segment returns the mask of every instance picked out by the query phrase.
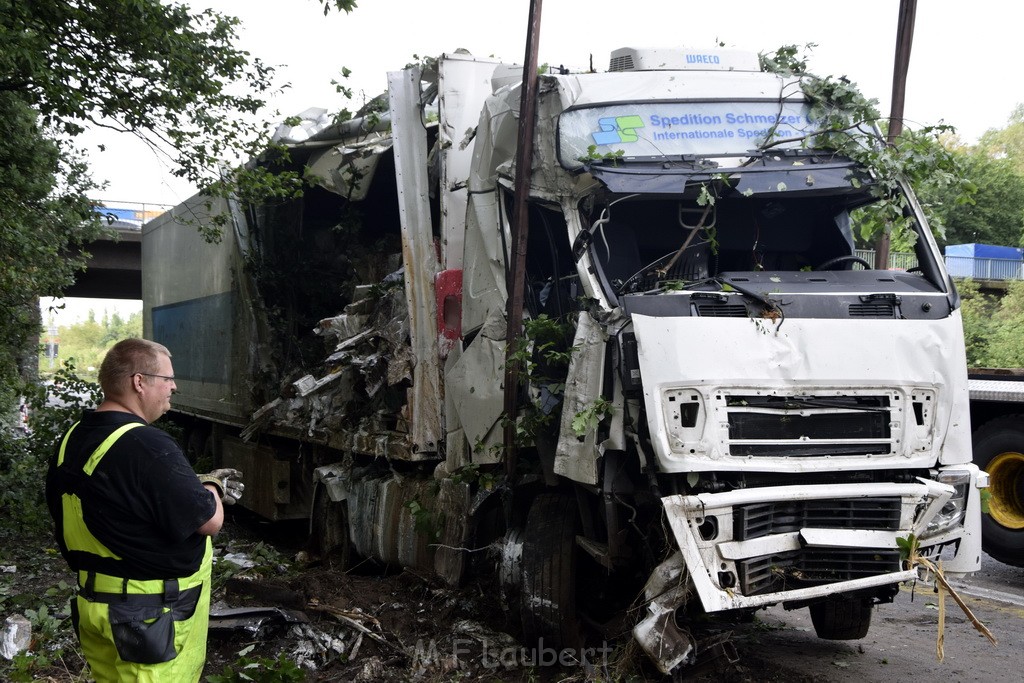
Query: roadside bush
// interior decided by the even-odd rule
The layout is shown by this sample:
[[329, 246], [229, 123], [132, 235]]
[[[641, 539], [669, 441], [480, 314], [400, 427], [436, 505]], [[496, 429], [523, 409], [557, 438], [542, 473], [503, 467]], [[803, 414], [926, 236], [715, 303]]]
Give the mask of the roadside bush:
[[40, 385], [27, 385], [24, 391], [29, 407], [29, 434], [23, 435], [9, 429], [0, 430], [0, 534], [0, 538], [19, 538], [29, 534], [46, 533], [52, 527], [45, 504], [44, 487], [46, 467], [58, 439], [79, 417], [83, 409], [97, 404], [100, 397], [99, 386], [77, 377], [73, 362], [69, 361], [54, 376], [52, 383]]

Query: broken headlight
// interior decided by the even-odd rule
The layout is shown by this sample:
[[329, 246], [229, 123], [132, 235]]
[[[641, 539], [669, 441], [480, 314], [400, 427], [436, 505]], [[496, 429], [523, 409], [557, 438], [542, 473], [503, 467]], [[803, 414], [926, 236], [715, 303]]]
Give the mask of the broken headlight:
[[929, 537], [948, 531], [961, 523], [966, 515], [968, 490], [971, 482], [971, 475], [969, 471], [961, 470], [946, 470], [939, 473], [935, 479], [940, 483], [947, 484], [954, 488], [954, 494], [928, 524], [922, 536]]

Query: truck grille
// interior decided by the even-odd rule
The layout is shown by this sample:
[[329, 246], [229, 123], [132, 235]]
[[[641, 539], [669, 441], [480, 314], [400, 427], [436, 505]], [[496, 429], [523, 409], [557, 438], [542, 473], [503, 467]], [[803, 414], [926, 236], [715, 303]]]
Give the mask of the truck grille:
[[900, 570], [900, 555], [898, 550], [880, 549], [854, 549], [844, 550], [832, 549], [805, 549], [759, 557], [737, 562], [737, 569], [742, 595], [750, 596], [797, 588], [858, 579], [896, 572]]
[[723, 397], [727, 420], [729, 453], [734, 456], [759, 456], [798, 457], [836, 455], [891, 454], [895, 443], [890, 427], [894, 420], [888, 396], [846, 395], [818, 396], [764, 396], [739, 395]]
[[733, 535], [736, 540], [748, 540], [776, 534], [796, 532], [804, 528], [831, 528], [894, 531], [899, 529], [901, 502], [898, 498], [863, 499], [790, 501], [750, 504], [734, 508], [734, 524]]

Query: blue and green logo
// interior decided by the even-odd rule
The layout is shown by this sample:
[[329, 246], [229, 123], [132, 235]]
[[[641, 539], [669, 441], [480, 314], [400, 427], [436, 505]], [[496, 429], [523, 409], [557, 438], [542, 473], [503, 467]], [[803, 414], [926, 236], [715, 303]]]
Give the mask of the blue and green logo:
[[642, 116], [634, 115], [627, 116], [607, 117], [598, 119], [599, 131], [591, 134], [596, 145], [609, 145], [622, 143], [637, 142], [639, 137], [635, 129], [644, 128]]

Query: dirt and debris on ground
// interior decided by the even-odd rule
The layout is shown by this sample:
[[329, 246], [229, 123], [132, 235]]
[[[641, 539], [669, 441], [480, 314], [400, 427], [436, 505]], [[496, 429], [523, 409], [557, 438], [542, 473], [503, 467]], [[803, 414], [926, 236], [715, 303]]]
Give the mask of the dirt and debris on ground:
[[[264, 573], [256, 578], [244, 572], [227, 580], [217, 597], [222, 606], [260, 608], [252, 615], [252, 623], [227, 630], [211, 629], [207, 674], [228, 670], [243, 652], [261, 652], [264, 659], [282, 654], [303, 668], [309, 681], [634, 681], [663, 679], [633, 643], [598, 644], [584, 651], [588, 661], [561, 666], [557, 652], [524, 648], [519, 639], [518, 613], [502, 606], [497, 585], [486, 577], [476, 577], [457, 590], [438, 580], [407, 570], [384, 571], [367, 565], [344, 574], [307, 555], [293, 533], [290, 540], [275, 546], [284, 554], [293, 553], [301, 562], [283, 574]], [[759, 654], [759, 639], [772, 630], [756, 622], [736, 632], [721, 630], [718, 637], [735, 645], [740, 654], [739, 662], [715, 661], [687, 672], [686, 680], [731, 683], [754, 681], [787, 681], [809, 683], [828, 679], [764, 663]], [[265, 608], [278, 608], [283, 614], [267, 617]], [[297, 611], [303, 620], [292, 619]]]
[[[593, 647], [586, 665], [559, 666], [558, 653], [527, 650], [519, 640], [518, 613], [502, 608], [497, 586], [481, 576], [458, 589], [406, 570], [386, 572], [367, 566], [345, 574], [304, 555], [305, 526], [268, 525], [235, 514], [215, 542], [219, 559], [214, 575], [215, 594], [204, 681], [512, 681], [633, 681], [662, 679], [632, 644], [619, 643]], [[34, 629], [32, 650], [19, 662], [0, 661], [0, 680], [80, 681], [84, 665], [68, 623], [68, 600], [72, 593], [70, 572], [48, 538], [33, 538], [5, 549], [0, 560], [15, 570], [3, 574], [0, 586], [0, 620], [12, 614], [29, 614]], [[738, 663], [715, 662], [703, 669], [687, 671], [686, 680], [725, 683], [755, 681], [820, 682], [830, 679], [768, 663], [758, 642], [774, 630], [757, 623], [727, 634], [740, 653]]]

